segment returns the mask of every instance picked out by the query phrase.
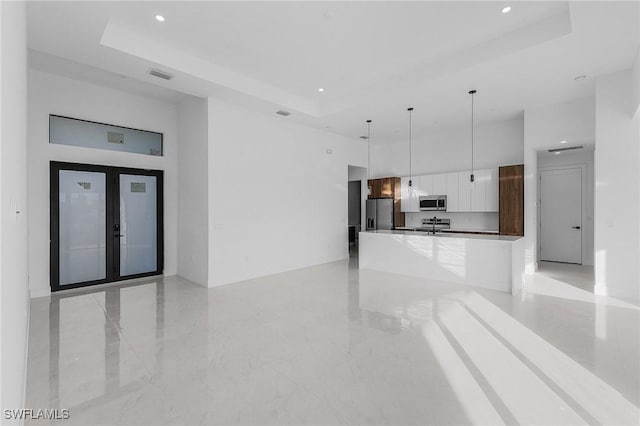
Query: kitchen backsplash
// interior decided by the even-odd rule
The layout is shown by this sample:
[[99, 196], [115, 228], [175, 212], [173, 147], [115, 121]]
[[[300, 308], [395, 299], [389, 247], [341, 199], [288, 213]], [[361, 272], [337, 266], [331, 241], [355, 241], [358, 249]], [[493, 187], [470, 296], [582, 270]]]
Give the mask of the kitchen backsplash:
[[435, 216], [439, 218], [447, 218], [451, 220], [451, 229], [473, 230], [484, 231], [494, 231], [498, 230], [498, 212], [474, 212], [470, 213], [464, 212], [455, 213], [443, 212], [434, 212], [405, 213], [405, 224], [409, 227], [418, 227], [422, 226], [422, 218], [431, 218]]

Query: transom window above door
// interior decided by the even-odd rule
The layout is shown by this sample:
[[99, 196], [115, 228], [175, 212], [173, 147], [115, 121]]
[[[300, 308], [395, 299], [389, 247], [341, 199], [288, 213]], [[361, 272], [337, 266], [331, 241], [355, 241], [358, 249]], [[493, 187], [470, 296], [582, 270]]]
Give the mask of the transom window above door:
[[161, 133], [106, 124], [51, 114], [49, 118], [49, 143], [126, 152], [158, 156], [163, 156], [163, 134]]

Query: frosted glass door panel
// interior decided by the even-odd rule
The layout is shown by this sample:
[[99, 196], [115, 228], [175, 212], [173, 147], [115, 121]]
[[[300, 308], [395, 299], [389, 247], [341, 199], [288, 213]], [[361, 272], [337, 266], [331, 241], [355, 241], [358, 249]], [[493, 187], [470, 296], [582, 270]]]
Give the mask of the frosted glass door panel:
[[120, 276], [139, 274], [152, 272], [157, 270], [157, 178], [152, 176], [120, 174]]
[[59, 170], [59, 265], [60, 285], [64, 285], [106, 279], [106, 174], [101, 172], [95, 172]]

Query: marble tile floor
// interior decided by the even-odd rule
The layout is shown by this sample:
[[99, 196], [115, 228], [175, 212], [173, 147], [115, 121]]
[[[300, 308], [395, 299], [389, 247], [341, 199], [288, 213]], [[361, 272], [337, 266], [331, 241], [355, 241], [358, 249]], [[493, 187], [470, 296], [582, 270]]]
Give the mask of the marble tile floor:
[[[70, 419], [57, 421], [66, 425], [118, 424], [320, 425], [609, 424], [639, 424], [639, 310], [635, 305], [598, 296], [543, 274], [535, 275], [521, 296], [354, 268], [355, 262], [341, 261], [206, 290], [177, 277], [59, 295], [32, 300], [27, 385], [27, 408], [69, 408]], [[29, 424], [48, 424], [41, 419]]]

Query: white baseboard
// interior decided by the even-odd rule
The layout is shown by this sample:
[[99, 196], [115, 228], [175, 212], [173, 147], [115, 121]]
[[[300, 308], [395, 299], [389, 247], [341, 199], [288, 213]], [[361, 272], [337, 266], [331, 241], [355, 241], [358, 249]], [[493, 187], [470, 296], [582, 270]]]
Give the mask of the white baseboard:
[[[188, 282], [197, 286], [206, 288], [210, 287], [207, 282], [204, 284], [200, 282], [192, 280], [179, 274], [174, 274], [176, 275], [172, 275], [172, 277], [175, 277]], [[164, 277], [167, 278], [169, 277]]]
[[[23, 385], [22, 402], [21, 404], [22, 408], [27, 408], [26, 405], [27, 378], [28, 368], [29, 341], [30, 321], [30, 299], [28, 300], [26, 316], [27, 315], [26, 327], [26, 331], [24, 359], [23, 381]], [[19, 424], [24, 425], [24, 419], [21, 419]]]
[[612, 287], [609, 287], [601, 285], [594, 285], [594, 293], [597, 295], [610, 297], [618, 299], [632, 303], [636, 305], [640, 303], [640, 295], [637, 291], [634, 295], [634, 292], [629, 290]]
[[51, 291], [50, 288], [41, 288], [43, 289], [38, 289], [34, 291], [33, 289], [30, 289], [29, 294], [30, 292], [30, 299], [32, 299], [42, 297], [47, 297], [51, 295]]
[[209, 287], [208, 283], [202, 283], [198, 281], [193, 280], [182, 275], [178, 273], [171, 276], [176, 277], [177, 277], [183, 280], [201, 287], [207, 288]]

